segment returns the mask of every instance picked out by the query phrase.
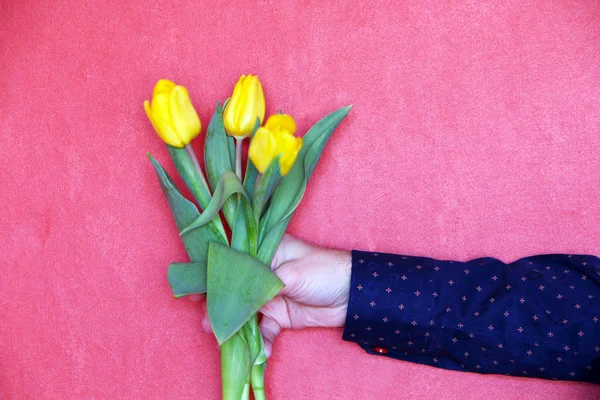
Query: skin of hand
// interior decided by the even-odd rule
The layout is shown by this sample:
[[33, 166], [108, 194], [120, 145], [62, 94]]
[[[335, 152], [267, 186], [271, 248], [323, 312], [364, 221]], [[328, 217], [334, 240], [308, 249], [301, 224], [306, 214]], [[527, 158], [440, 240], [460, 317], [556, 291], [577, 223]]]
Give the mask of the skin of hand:
[[[260, 325], [268, 357], [272, 352], [273, 342], [282, 329], [299, 329], [313, 327], [342, 327], [345, 322], [348, 303], [351, 269], [351, 253], [346, 251], [326, 249], [311, 245], [287, 234], [282, 239], [270, 266], [285, 285], [279, 294], [261, 308], [262, 318]], [[204, 309], [203, 327], [205, 331], [212, 332], [206, 311]]]

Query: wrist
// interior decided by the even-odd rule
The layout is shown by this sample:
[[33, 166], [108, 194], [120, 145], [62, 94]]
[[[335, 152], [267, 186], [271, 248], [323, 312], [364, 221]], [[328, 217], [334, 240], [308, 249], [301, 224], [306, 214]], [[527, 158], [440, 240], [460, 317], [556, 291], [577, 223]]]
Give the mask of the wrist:
[[345, 323], [348, 306], [350, 290], [352, 263], [352, 253], [348, 251], [337, 250], [333, 251], [330, 250], [334, 274], [334, 281], [336, 289], [334, 307], [337, 311], [338, 318], [336, 318], [337, 324], [334, 326], [343, 327]]
[[340, 270], [339, 273], [341, 280], [340, 290], [343, 297], [342, 296], [344, 307], [348, 308], [347, 307], [349, 298], [351, 278], [352, 262], [352, 255], [350, 251], [340, 251], [338, 255], [339, 262], [338, 266]]

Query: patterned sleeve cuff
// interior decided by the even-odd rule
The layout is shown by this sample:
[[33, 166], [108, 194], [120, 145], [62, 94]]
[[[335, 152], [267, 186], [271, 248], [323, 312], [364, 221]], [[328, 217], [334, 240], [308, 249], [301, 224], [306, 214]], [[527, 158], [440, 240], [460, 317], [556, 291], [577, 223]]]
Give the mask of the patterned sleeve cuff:
[[401, 256], [390, 254], [352, 251], [352, 271], [348, 310], [343, 335], [344, 340], [356, 342], [369, 352], [392, 355], [394, 354], [415, 353], [415, 349], [419, 348], [419, 354], [415, 354], [421, 363], [428, 353], [426, 344], [429, 333], [436, 323], [431, 317], [432, 296], [424, 296], [423, 285], [430, 281], [429, 270], [434, 260], [428, 258]]

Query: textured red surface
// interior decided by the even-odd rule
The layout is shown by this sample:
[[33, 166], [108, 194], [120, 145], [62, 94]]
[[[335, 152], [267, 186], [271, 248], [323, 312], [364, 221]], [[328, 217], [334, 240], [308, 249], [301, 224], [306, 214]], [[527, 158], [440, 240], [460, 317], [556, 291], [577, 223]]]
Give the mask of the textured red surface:
[[[0, 0], [0, 180], [0, 399], [217, 399], [221, 388], [216, 340], [201, 331], [199, 305], [171, 298], [165, 272], [169, 262], [187, 259], [145, 151], [150, 151], [173, 172], [166, 150], [148, 123], [142, 107], [156, 80], [166, 76], [189, 88], [205, 126], [216, 102], [227, 97], [240, 73], [257, 73], [263, 81], [270, 113], [282, 108], [297, 118], [300, 133], [332, 109], [352, 103], [355, 107], [330, 142], [289, 231], [319, 245], [398, 252], [463, 260], [488, 254], [506, 260], [543, 252], [578, 252], [600, 254], [600, 4], [596, 1], [501, 1], [338, 2], [292, 1], [68, 1]], [[340, 330], [286, 331], [277, 341], [266, 381], [271, 399], [599, 399], [597, 386], [451, 372], [365, 354], [357, 345], [342, 342]]]

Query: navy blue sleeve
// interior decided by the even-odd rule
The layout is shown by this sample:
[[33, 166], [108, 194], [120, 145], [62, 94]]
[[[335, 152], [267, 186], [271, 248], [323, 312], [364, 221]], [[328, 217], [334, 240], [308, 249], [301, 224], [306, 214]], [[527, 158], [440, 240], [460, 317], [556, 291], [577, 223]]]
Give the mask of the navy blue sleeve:
[[428, 258], [353, 251], [351, 285], [347, 318], [342, 338], [360, 344], [367, 352], [453, 370], [600, 383], [600, 259], [592, 256], [570, 255], [546, 255], [524, 258], [509, 264], [488, 257], [465, 262], [441, 261]]

